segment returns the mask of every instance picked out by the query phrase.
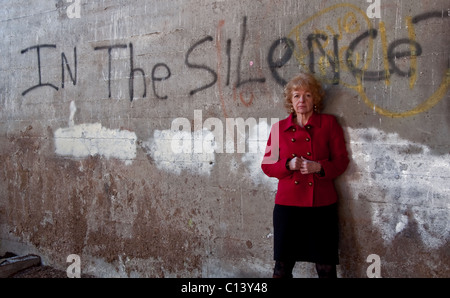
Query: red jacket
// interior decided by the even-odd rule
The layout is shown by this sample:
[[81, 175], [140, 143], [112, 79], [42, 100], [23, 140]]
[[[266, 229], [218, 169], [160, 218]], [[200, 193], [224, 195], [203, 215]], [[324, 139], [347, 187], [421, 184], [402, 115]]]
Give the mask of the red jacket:
[[[344, 172], [348, 166], [349, 160], [342, 128], [337, 121], [335, 117], [331, 115], [314, 113], [303, 128], [296, 123], [293, 114], [273, 125], [271, 130], [261, 168], [267, 176], [279, 179], [278, 188], [274, 204], [308, 207], [329, 205], [335, 203], [338, 199], [333, 180]], [[297, 171], [291, 171], [286, 166], [287, 161], [296, 156], [319, 162], [324, 170], [323, 176], [319, 174], [310, 174], [304, 175]]]

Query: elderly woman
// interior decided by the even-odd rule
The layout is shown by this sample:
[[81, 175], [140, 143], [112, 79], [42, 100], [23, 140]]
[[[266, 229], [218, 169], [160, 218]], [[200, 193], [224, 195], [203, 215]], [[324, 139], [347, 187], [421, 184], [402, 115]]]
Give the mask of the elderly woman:
[[292, 277], [292, 270], [297, 261], [310, 262], [315, 263], [319, 278], [327, 277], [336, 278], [336, 266], [339, 262], [338, 255], [338, 228], [337, 205], [338, 198], [333, 180], [344, 172], [348, 166], [349, 160], [342, 128], [334, 116], [320, 113], [324, 93], [319, 82], [310, 74], [302, 73], [291, 80], [284, 88], [285, 105], [290, 115], [273, 126], [268, 141], [265, 155], [261, 166], [263, 171], [267, 176], [279, 179], [273, 214], [274, 234], [274, 255], [275, 265], [273, 277]]

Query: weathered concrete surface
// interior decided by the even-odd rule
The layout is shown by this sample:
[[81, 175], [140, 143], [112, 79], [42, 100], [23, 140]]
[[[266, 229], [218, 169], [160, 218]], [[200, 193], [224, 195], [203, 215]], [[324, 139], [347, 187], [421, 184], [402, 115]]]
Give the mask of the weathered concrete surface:
[[[341, 241], [339, 277], [367, 277], [369, 254], [380, 256], [381, 277], [450, 277], [449, 258], [450, 173], [449, 160], [449, 43], [450, 7], [446, 0], [426, 1], [197, 1], [37, 1], [1, 1], [0, 123], [0, 252], [37, 253], [44, 263], [65, 270], [67, 255], [79, 254], [82, 272], [98, 276], [185, 277], [270, 277], [272, 268], [272, 207], [277, 182], [264, 176], [259, 167], [272, 118], [283, 119], [282, 84], [301, 69], [313, 71], [320, 77], [328, 91], [325, 112], [336, 115], [343, 126], [352, 160], [347, 172], [336, 182], [340, 193]], [[297, 264], [294, 276], [316, 276], [311, 264]], [[240, 117], [236, 133], [245, 131], [244, 150], [239, 149], [240, 136], [229, 137]]]

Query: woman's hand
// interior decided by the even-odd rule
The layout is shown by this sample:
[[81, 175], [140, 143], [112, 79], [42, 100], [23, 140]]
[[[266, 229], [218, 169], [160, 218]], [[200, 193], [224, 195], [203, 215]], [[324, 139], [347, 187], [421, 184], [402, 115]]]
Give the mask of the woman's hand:
[[308, 160], [303, 157], [301, 157], [301, 161], [300, 172], [303, 174], [312, 174], [320, 172], [322, 167], [321, 167], [320, 163], [313, 161]]
[[320, 163], [313, 161], [308, 160], [303, 157], [299, 158], [295, 157], [289, 161], [288, 166], [289, 164], [289, 169], [294, 171], [297, 170], [301, 172], [303, 174], [311, 174], [320, 172], [322, 168], [320, 164]]

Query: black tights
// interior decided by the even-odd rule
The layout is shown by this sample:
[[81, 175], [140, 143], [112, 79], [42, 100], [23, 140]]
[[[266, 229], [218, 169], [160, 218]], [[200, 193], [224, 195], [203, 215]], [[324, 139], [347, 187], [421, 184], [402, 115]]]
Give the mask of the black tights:
[[[295, 261], [276, 261], [274, 270], [273, 275], [274, 278], [291, 278], [293, 277], [292, 272], [295, 265]], [[336, 270], [336, 266], [334, 265], [322, 264], [317, 264], [316, 262], [316, 270], [319, 278], [337, 278]]]
[[293, 277], [292, 273], [295, 263], [295, 261], [290, 261], [286, 262], [282, 261], [276, 261], [275, 264], [273, 275], [274, 278], [291, 278]]

